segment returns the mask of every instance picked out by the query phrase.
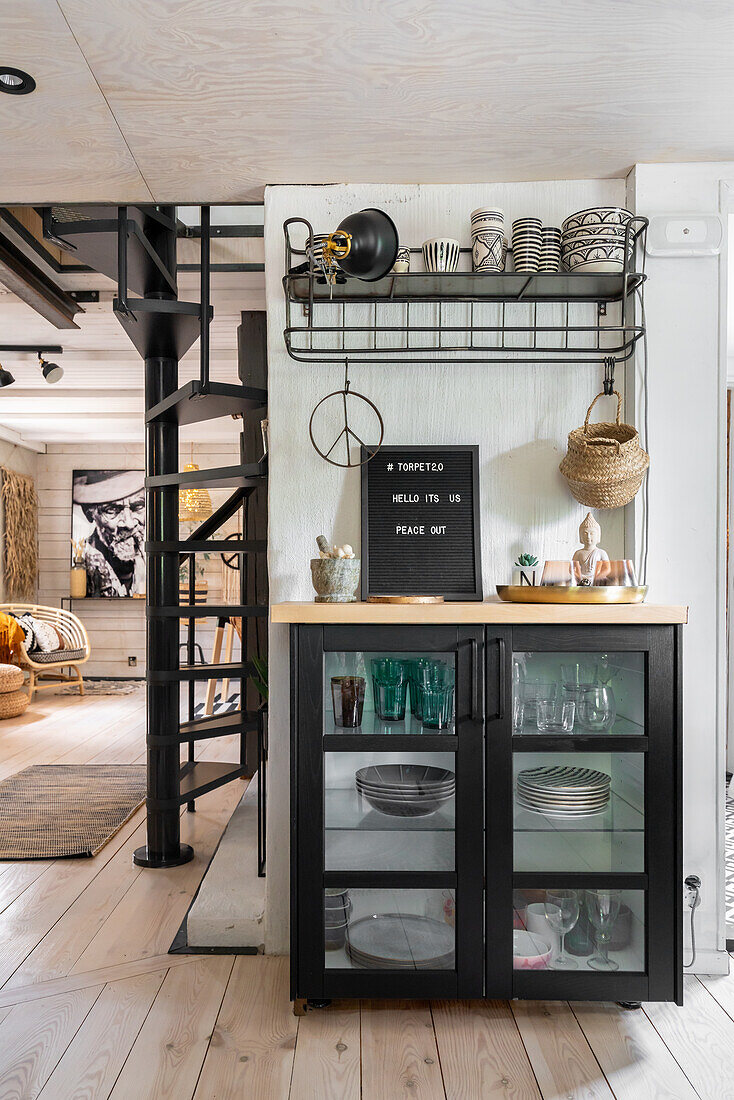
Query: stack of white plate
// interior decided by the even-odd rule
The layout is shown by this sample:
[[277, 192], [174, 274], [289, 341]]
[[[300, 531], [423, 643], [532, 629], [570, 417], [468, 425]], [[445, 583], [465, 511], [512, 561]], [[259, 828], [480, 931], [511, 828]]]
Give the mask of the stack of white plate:
[[346, 952], [355, 965], [369, 969], [452, 969], [454, 965], [454, 930], [445, 923], [427, 917], [411, 914], [389, 913], [370, 915], [351, 922], [348, 926]]
[[562, 223], [561, 254], [563, 265], [569, 270], [580, 272], [610, 273], [624, 271], [626, 241], [630, 260], [633, 249], [632, 233], [626, 235], [627, 225], [634, 215], [624, 208], [612, 207], [599, 207], [580, 211], [566, 218]]
[[518, 774], [516, 784], [517, 803], [524, 809], [552, 817], [585, 817], [604, 813], [608, 806], [611, 792], [611, 778], [608, 774], [591, 769], [559, 765], [555, 766], [543, 766], [525, 770]]
[[390, 816], [407, 817], [425, 816], [436, 811], [455, 794], [455, 774], [449, 770], [427, 765], [406, 763], [374, 765], [359, 769], [355, 774], [356, 791], [377, 811]]

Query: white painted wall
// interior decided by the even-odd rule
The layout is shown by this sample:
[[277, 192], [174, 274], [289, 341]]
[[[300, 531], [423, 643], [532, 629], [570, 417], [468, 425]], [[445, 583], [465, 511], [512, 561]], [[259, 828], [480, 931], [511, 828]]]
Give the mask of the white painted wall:
[[[45, 455], [37, 455], [37, 486], [39, 494], [39, 543], [40, 557], [39, 602], [52, 606], [59, 606], [61, 596], [69, 594], [69, 583], [72, 473], [74, 469], [144, 469], [144, 449], [142, 444], [129, 443], [99, 444], [49, 444]], [[145, 600], [106, 601], [91, 600], [74, 602], [73, 611], [82, 618], [90, 637], [92, 655], [85, 667], [85, 675], [108, 677], [140, 677], [145, 675]], [[194, 461], [202, 468], [233, 465], [239, 458], [238, 438], [224, 425], [221, 442], [194, 444]], [[205, 565], [210, 602], [218, 602], [221, 591], [221, 558], [214, 554]], [[213, 639], [213, 626], [203, 623], [197, 625], [197, 638], [202, 644], [205, 657], [210, 658]], [[180, 445], [180, 468], [190, 460], [190, 442]], [[210, 490], [214, 508], [226, 498], [229, 490]], [[128, 655], [137, 656], [137, 668], [131, 669], [128, 665]]]
[[[296, 214], [310, 218], [316, 232], [332, 230], [347, 213], [369, 206], [385, 208], [396, 222], [403, 244], [418, 245], [428, 237], [445, 234], [469, 244], [469, 214], [476, 207], [490, 202], [504, 208], [508, 227], [513, 218], [532, 213], [557, 226], [567, 214], [590, 205], [624, 203], [625, 181], [608, 180], [448, 186], [353, 185], [272, 187], [266, 191], [265, 250], [269, 356], [269, 409], [271, 440], [269, 546], [271, 600], [312, 599], [308, 560], [315, 555], [315, 536], [322, 532], [336, 541], [359, 545], [359, 474], [329, 467], [309, 446], [308, 423], [311, 410], [320, 398], [342, 384], [343, 369], [337, 365], [301, 364], [289, 359], [283, 342], [284, 314], [282, 279], [284, 263], [283, 220]], [[506, 578], [514, 554], [530, 549], [543, 558], [567, 555], [576, 545], [576, 528], [585, 511], [572, 500], [557, 470], [569, 429], [582, 423], [589, 401], [600, 388], [601, 370], [590, 366], [460, 365], [446, 363], [427, 366], [405, 365], [354, 366], [352, 386], [374, 400], [384, 415], [386, 444], [478, 443], [480, 447], [483, 576], [485, 595]], [[270, 672], [270, 710], [269, 820], [267, 950], [278, 953], [288, 950], [288, 847], [289, 797], [288, 628], [271, 627]], [[623, 514], [600, 514], [604, 545], [614, 557], [623, 547]]]
[[[698, 972], [726, 971], [724, 904], [724, 767], [726, 674], [725, 601], [726, 488], [725, 481], [726, 314], [726, 255], [709, 258], [648, 258], [647, 315], [649, 335], [650, 479], [650, 544], [648, 577], [653, 601], [690, 603], [690, 621], [684, 633], [684, 874], [698, 873], [702, 880], [702, 904], [697, 913]], [[630, 203], [643, 215], [689, 212], [713, 213], [720, 210], [720, 181], [734, 179], [734, 163], [636, 166], [628, 181]], [[638, 500], [635, 510], [638, 532], [642, 511]]]

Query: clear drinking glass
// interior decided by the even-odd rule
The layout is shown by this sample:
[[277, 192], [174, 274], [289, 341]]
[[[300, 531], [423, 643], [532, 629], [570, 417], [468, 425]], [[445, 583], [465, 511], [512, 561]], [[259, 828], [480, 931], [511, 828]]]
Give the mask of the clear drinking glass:
[[423, 727], [437, 729], [446, 729], [450, 727], [454, 715], [455, 671], [443, 665], [435, 665], [432, 667], [419, 670], [418, 692], [420, 697], [421, 720]]
[[551, 969], [578, 969], [578, 962], [565, 953], [565, 935], [575, 927], [579, 917], [579, 900], [578, 891], [562, 889], [551, 892], [547, 891], [544, 905], [546, 919], [549, 925], [559, 936], [559, 954], [551, 963]]
[[579, 725], [590, 732], [599, 733], [608, 732], [612, 727], [616, 719], [616, 703], [611, 685], [601, 685], [593, 687], [587, 687], [579, 689], [578, 720]]
[[525, 719], [533, 723], [537, 721], [537, 705], [539, 701], [555, 701], [558, 693], [558, 684], [550, 682], [536, 681], [525, 681], [521, 686], [522, 690], [522, 697], [525, 709]]
[[512, 705], [512, 726], [513, 734], [518, 734], [522, 732], [524, 724], [525, 710], [525, 703], [520, 695], [517, 691], [513, 694]]
[[590, 921], [596, 930], [597, 953], [589, 959], [588, 965], [596, 970], [605, 971], [619, 970], [619, 964], [609, 958], [609, 944], [612, 937], [612, 930], [620, 910], [620, 890], [586, 890], [585, 902]]
[[569, 733], [573, 731], [576, 706], [575, 702], [567, 700], [556, 701], [546, 700], [537, 700], [537, 728], [539, 732], [548, 733]]

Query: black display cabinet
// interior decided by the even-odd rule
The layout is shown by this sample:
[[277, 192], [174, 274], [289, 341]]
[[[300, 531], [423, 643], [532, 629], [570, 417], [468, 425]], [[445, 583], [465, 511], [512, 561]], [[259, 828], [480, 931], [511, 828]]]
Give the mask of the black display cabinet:
[[[291, 625], [292, 682], [291, 993], [296, 1004], [339, 997], [471, 997], [682, 1002], [681, 625]], [[409, 680], [423, 666], [442, 665], [456, 684], [449, 728], [430, 728], [411, 712], [411, 682], [404, 720], [381, 720], [371, 663], [388, 655]], [[354, 729], [334, 725], [330, 680], [339, 676], [361, 676], [366, 688], [362, 723]], [[427, 779], [412, 789], [391, 764]]]

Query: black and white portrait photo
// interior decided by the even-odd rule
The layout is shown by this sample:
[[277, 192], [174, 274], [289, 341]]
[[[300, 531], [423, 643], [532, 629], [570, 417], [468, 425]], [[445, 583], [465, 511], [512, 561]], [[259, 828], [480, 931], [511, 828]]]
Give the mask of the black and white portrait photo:
[[87, 569], [87, 597], [127, 597], [145, 594], [145, 506], [144, 473], [138, 470], [88, 470], [73, 472], [72, 542], [77, 546], [84, 540], [82, 559]]

